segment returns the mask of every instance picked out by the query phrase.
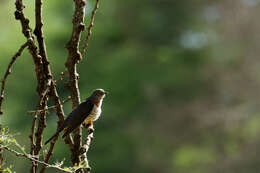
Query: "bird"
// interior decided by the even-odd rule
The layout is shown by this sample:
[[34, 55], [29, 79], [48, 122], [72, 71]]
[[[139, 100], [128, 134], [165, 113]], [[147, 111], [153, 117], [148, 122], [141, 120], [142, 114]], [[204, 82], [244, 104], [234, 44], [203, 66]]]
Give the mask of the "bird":
[[72, 132], [78, 127], [82, 124], [86, 127], [91, 127], [94, 131], [93, 126], [93, 121], [96, 121], [100, 116], [102, 111], [101, 108], [104, 96], [105, 97], [107, 93], [107, 92], [102, 89], [97, 89], [92, 92], [92, 93], [90, 97], [86, 98], [86, 100], [79, 104], [68, 116], [64, 121], [60, 127], [53, 136], [48, 139], [45, 143], [45, 145], [49, 143], [51, 141], [57, 136], [58, 136], [60, 132], [64, 130], [64, 134], [63, 134], [62, 138], [64, 138]]

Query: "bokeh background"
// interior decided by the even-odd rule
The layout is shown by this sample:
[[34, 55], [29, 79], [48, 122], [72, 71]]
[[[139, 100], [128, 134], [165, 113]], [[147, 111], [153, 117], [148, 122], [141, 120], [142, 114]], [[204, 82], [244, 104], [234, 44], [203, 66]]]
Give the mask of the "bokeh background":
[[[88, 156], [93, 172], [98, 173], [119, 172], [130, 173], [134, 172], [139, 173], [221, 173], [260, 173], [260, 167], [259, 149], [260, 143], [260, 96], [259, 92], [260, 86], [260, 61], [259, 57], [260, 29], [259, 19], [260, 7], [260, 0], [220, 0], [216, 1], [206, 0], [133, 0], [129, 1], [116, 0], [112, 1], [101, 1], [86, 55], [78, 67], [80, 78], [79, 83], [82, 101], [96, 88], [104, 88], [111, 93], [104, 99], [102, 116], [95, 124], [95, 137], [88, 152]], [[7, 81], [6, 98], [4, 104], [4, 114], [1, 118], [2, 124], [17, 138], [18, 142], [28, 149], [29, 134], [31, 126], [32, 116], [27, 114], [27, 110], [33, 110], [37, 103], [36, 84], [32, 59], [26, 50], [15, 64], [13, 70]], [[64, 1], [44, 0], [44, 29], [48, 54], [55, 78], [59, 77], [60, 72], [65, 70], [64, 63], [67, 57], [67, 52], [64, 47], [70, 37], [72, 25], [73, 2], [69, 0]], [[14, 19], [14, 1], [6, 0], [0, 0], [0, 73], [2, 77], [11, 57], [25, 40], [22, 34], [19, 22]], [[68, 147], [59, 137], [59, 141], [55, 148], [51, 163], [64, 160], [66, 165], [70, 165], [69, 160], [70, 156]], [[20, 172], [28, 172], [30, 162], [5, 152], [6, 166], [13, 164], [13, 170]], [[57, 118], [54, 112], [50, 112], [47, 116], [48, 125], [44, 133], [44, 141], [55, 131]], [[30, 26], [34, 28], [34, 4], [32, 0], [24, 0], [26, 6], [25, 13], [30, 19]], [[87, 5], [86, 11], [87, 23], [95, 1], [90, 0]], [[69, 92], [63, 88], [63, 80], [59, 85], [59, 93], [62, 98], [66, 98]], [[66, 115], [71, 111], [71, 103], [66, 103], [64, 106]], [[47, 172], [57, 172], [49, 168]]]

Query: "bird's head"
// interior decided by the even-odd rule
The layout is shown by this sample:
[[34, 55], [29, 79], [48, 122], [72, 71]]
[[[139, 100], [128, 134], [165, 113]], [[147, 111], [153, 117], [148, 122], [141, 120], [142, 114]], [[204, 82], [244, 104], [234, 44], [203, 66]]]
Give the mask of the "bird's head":
[[91, 96], [94, 100], [102, 100], [105, 96], [107, 93], [107, 92], [102, 89], [97, 89], [95, 90], [94, 90]]

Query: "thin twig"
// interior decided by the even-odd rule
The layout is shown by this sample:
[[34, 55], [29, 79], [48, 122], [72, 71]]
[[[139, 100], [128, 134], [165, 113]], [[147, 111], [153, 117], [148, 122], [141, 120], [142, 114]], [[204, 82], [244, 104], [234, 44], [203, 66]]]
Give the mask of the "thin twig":
[[[56, 109], [57, 107], [57, 105], [53, 105], [53, 106], [46, 107], [45, 109], [37, 110], [30, 111], [26, 112], [29, 114], [33, 114], [38, 113], [43, 111], [47, 111], [46, 112], [52, 109]], [[68, 96], [65, 100], [61, 102], [61, 106], [62, 105], [69, 101], [70, 99], [71, 101], [71, 96]]]
[[1, 108], [3, 99], [4, 99], [4, 95], [6, 80], [8, 76], [11, 72], [11, 68], [14, 63], [19, 56], [20, 56], [24, 49], [28, 46], [28, 42], [27, 42], [22, 45], [21, 46], [17, 52], [15, 53], [10, 62], [8, 65], [7, 69], [1, 82], [2, 82], [0, 97], [0, 114], [2, 114], [3, 113]]
[[23, 153], [18, 152], [8, 147], [4, 146], [2, 147], [1, 148], [6, 150], [10, 152], [15, 154], [17, 156], [26, 158], [34, 162], [36, 162], [44, 165], [48, 167], [57, 169], [61, 171], [66, 172], [73, 173], [73, 171], [70, 171], [62, 168], [58, 166], [49, 164], [43, 161], [33, 158], [34, 156], [29, 154]]
[[[35, 113], [32, 121], [31, 134], [29, 135], [31, 148], [30, 150], [30, 154], [33, 155], [34, 155], [35, 145], [34, 136], [36, 124], [37, 116], [36, 111]], [[32, 172], [36, 172], [35, 168], [34, 167], [32, 168], [31, 169]], [[32, 165], [34, 166], [37, 164], [33, 161], [32, 160]]]
[[99, 7], [99, 0], [96, 0], [95, 6], [91, 14], [90, 22], [88, 27], [87, 30], [88, 31], [87, 34], [85, 41], [82, 48], [82, 53], [84, 56], [87, 47], [88, 45], [89, 39], [92, 33], [91, 30], [94, 25], [94, 20], [97, 10]]

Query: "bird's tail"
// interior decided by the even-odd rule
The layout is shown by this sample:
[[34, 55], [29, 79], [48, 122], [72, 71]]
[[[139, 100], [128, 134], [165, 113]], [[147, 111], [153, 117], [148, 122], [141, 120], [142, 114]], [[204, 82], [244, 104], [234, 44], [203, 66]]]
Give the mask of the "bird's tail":
[[45, 142], [45, 145], [48, 143], [54, 138], [59, 135], [59, 131], [57, 131], [54, 135]]
[[45, 142], [45, 145], [48, 143], [57, 136], [58, 136], [61, 131], [65, 128], [66, 124], [66, 119], [65, 121], [57, 131], [54, 135]]

